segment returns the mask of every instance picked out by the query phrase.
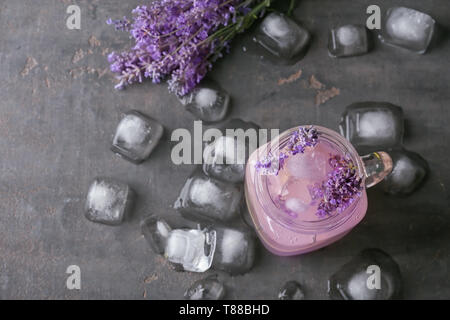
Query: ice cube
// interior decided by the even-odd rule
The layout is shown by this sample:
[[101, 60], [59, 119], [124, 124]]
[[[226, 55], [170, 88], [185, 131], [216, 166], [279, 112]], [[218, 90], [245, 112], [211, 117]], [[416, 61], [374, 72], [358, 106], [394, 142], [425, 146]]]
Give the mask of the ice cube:
[[274, 12], [267, 15], [260, 24], [255, 37], [256, 42], [274, 56], [283, 60], [289, 61], [294, 60], [298, 60], [306, 50], [308, 44], [310, 40], [310, 33], [304, 28], [291, 19], [284, 15], [279, 13]]
[[212, 265], [214, 269], [221, 270], [233, 274], [242, 274], [248, 272], [253, 266], [255, 255], [255, 240], [250, 230], [245, 230], [217, 227], [215, 228], [217, 237], [215, 254]]
[[400, 270], [398, 265], [388, 254], [381, 250], [377, 249], [366, 249], [352, 259], [331, 276], [329, 283], [328, 294], [332, 299], [359, 300], [378, 300], [397, 299], [401, 296], [402, 282]]
[[224, 181], [235, 183], [242, 182], [244, 178], [246, 158], [246, 150], [245, 141], [242, 141], [239, 137], [221, 136], [204, 148], [203, 159], [203, 171], [208, 175]]
[[309, 208], [309, 204], [307, 203], [305, 203], [301, 200], [297, 198], [289, 198], [285, 201], [285, 205], [287, 209], [295, 213], [300, 213], [305, 211]]
[[286, 167], [292, 177], [303, 179], [316, 179], [321, 180], [325, 177], [327, 173], [326, 171], [329, 167], [327, 161], [329, 160], [320, 152], [318, 145], [317, 148], [307, 150], [305, 153], [296, 155], [291, 157], [287, 159]]
[[361, 271], [361, 272], [354, 274], [350, 279], [347, 286], [348, 296], [353, 297], [357, 300], [376, 300], [377, 294], [377, 289], [368, 290], [367, 283], [368, 275], [365, 271]]
[[400, 47], [405, 48], [418, 53], [425, 53], [430, 43], [434, 33], [435, 26], [435, 22], [433, 18], [426, 14], [416, 10], [404, 7], [395, 7], [388, 9], [383, 27], [379, 36], [381, 41], [387, 44]]
[[197, 281], [186, 291], [184, 295], [185, 299], [192, 300], [220, 300], [224, 298], [226, 291], [224, 286], [222, 282], [217, 279], [217, 275], [212, 275]]
[[179, 99], [186, 109], [190, 112], [197, 118], [206, 122], [217, 122], [223, 120], [225, 117], [229, 108], [230, 102], [230, 95], [214, 82], [210, 80], [207, 80], [202, 82], [195, 88], [193, 92]]
[[163, 220], [157, 218], [153, 216], [146, 217], [141, 223], [141, 231], [147, 241], [153, 249], [155, 253], [159, 254], [163, 254], [165, 250], [170, 233], [172, 231], [170, 226]]
[[384, 190], [388, 193], [394, 195], [405, 195], [414, 191], [422, 183], [426, 176], [428, 171], [428, 165], [425, 159], [424, 159], [418, 154], [410, 151], [402, 150], [398, 150], [389, 152], [393, 160], [393, 171], [384, 179], [383, 184]]
[[207, 270], [211, 267], [213, 257], [216, 245], [216, 233], [214, 230], [210, 231], [206, 229], [200, 230], [190, 229], [192, 230], [175, 229], [169, 233], [166, 244], [165, 253], [166, 258], [171, 262], [178, 265], [181, 265], [185, 271], [198, 272], [203, 272]]
[[134, 163], [139, 163], [147, 159], [162, 137], [164, 127], [155, 120], [137, 111], [131, 111], [126, 113], [120, 122], [116, 130], [113, 140], [111, 150], [126, 159]]
[[364, 153], [396, 147], [402, 144], [404, 129], [404, 121], [402, 108], [389, 103], [381, 102], [359, 102], [348, 106], [341, 119], [340, 128], [341, 134], [345, 136], [355, 147], [360, 153]]
[[279, 197], [274, 199], [276, 204], [287, 213], [291, 216], [295, 218], [300, 214], [305, 212], [311, 207], [312, 199], [310, 189], [310, 185], [305, 183], [304, 179], [298, 178], [291, 175], [282, 187], [280, 192]]
[[185, 218], [193, 220], [216, 220], [224, 222], [229, 221], [238, 216], [242, 199], [242, 186], [228, 183], [206, 176], [203, 172], [195, 171], [188, 179], [181, 191], [180, 195], [176, 201], [174, 206]]
[[367, 30], [364, 25], [344, 25], [339, 27], [330, 29], [328, 46], [329, 52], [332, 57], [345, 57], [350, 56], [361, 55], [367, 53], [369, 49], [369, 44]]
[[247, 122], [240, 119], [231, 119], [217, 128], [224, 134], [218, 141], [213, 141], [205, 144], [203, 158], [203, 170], [207, 175], [226, 182], [238, 183], [243, 181], [245, 170], [245, 164], [250, 154], [258, 148], [259, 134], [259, 126], [252, 122]]
[[118, 225], [124, 220], [125, 216], [130, 210], [132, 205], [134, 194], [128, 185], [125, 184], [110, 178], [99, 178], [94, 179], [88, 191], [85, 212], [85, 217], [91, 221], [111, 225]]
[[278, 295], [278, 299], [283, 300], [304, 300], [305, 296], [299, 283], [295, 281], [288, 281], [280, 290]]

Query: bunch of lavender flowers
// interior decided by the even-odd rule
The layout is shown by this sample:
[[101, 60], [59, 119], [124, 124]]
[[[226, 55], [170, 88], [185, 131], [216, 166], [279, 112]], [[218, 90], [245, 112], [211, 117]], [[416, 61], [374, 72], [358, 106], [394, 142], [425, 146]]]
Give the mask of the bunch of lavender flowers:
[[328, 179], [321, 184], [323, 185], [316, 185], [311, 190], [313, 200], [320, 199], [320, 202], [316, 213], [318, 217], [323, 218], [334, 214], [335, 212], [340, 213], [350, 206], [355, 200], [356, 196], [360, 195], [362, 190], [361, 179], [358, 175], [357, 170], [352, 160], [348, 159], [345, 159], [338, 155], [334, 155], [329, 159], [329, 163], [333, 170], [328, 175]]
[[268, 175], [277, 175], [283, 167], [286, 160], [290, 155], [295, 155], [299, 153], [304, 153], [307, 147], [315, 147], [318, 142], [318, 133], [316, 129], [312, 126], [308, 127], [309, 128], [300, 127], [295, 131], [291, 135], [288, 142], [278, 154], [278, 157], [276, 157], [271, 153], [264, 157], [255, 164], [256, 169], [263, 174]]
[[145, 78], [150, 78], [155, 84], [167, 79], [169, 90], [180, 96], [190, 93], [212, 67], [212, 63], [218, 58], [222, 56], [222, 51], [227, 48], [235, 35], [249, 28], [270, 4], [272, 0], [157, 0], [146, 6], [140, 6], [132, 11], [133, 17], [131, 22], [126, 18], [114, 21], [109, 19], [107, 23], [115, 25], [116, 29], [130, 32], [135, 44], [130, 50], [120, 53], [111, 53], [108, 58], [112, 72], [117, 74], [118, 83], [115, 88], [121, 89], [128, 85], [141, 81]]

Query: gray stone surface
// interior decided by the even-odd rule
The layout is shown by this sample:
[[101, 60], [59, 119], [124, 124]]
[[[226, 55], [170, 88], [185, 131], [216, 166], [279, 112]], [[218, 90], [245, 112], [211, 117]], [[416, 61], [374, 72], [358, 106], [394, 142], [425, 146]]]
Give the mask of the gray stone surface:
[[[179, 106], [177, 99], [168, 93], [165, 85], [153, 85], [149, 82], [118, 92], [113, 89], [114, 80], [108, 69], [106, 54], [130, 44], [126, 34], [117, 33], [104, 23], [107, 17], [122, 17], [143, 1], [76, 1], [82, 10], [81, 31], [72, 31], [65, 28], [66, 8], [72, 1], [42, 0], [0, 1], [0, 150], [0, 298], [27, 299], [85, 299], [96, 298], [153, 299], [182, 298], [187, 287], [206, 275], [175, 272], [159, 257], [153, 253], [140, 233], [139, 220], [150, 213], [174, 219], [179, 216], [171, 207], [182, 185], [192, 170], [191, 166], [175, 166], [170, 159], [170, 133], [177, 128], [193, 129], [193, 117]], [[338, 60], [330, 58], [327, 51], [328, 29], [334, 24], [365, 22], [365, 10], [373, 1], [302, 0], [294, 15], [314, 34], [310, 50], [302, 61], [293, 66], [276, 66], [244, 53], [242, 39], [236, 40], [231, 54], [217, 64], [210, 75], [232, 95], [231, 116], [253, 121], [264, 127], [285, 129], [301, 124], [318, 124], [337, 130], [340, 116], [346, 106], [356, 101], [387, 101], [403, 107], [407, 121], [405, 146], [423, 155], [429, 163], [431, 172], [424, 186], [411, 196], [404, 198], [388, 197], [378, 187], [369, 191], [369, 209], [363, 222], [341, 241], [324, 249], [302, 256], [287, 258], [273, 256], [260, 246], [255, 266], [249, 274], [233, 277], [223, 275], [229, 290], [228, 299], [275, 299], [280, 286], [288, 280], [297, 280], [302, 284], [307, 298], [326, 299], [327, 278], [359, 251], [367, 247], [378, 247], [392, 255], [400, 265], [404, 278], [405, 298], [450, 298], [449, 270], [450, 232], [449, 190], [450, 186], [449, 137], [450, 78], [449, 67], [450, 42], [447, 38], [425, 55], [420, 56], [376, 43], [374, 50], [366, 56]], [[83, 207], [88, 186], [94, 176], [109, 176], [126, 182], [137, 192], [138, 200], [132, 219], [119, 227], [110, 227], [91, 223], [83, 217]], [[144, 164], [137, 166], [113, 155], [109, 147], [120, 113], [131, 109], [137, 109], [160, 121], [167, 131], [160, 144]], [[446, 28], [450, 28], [450, 7], [446, 0], [412, 1], [382, 1], [383, 8], [401, 4], [427, 12]], [[328, 87], [340, 88], [340, 95], [319, 106], [315, 105], [315, 90], [308, 88], [308, 79], [312, 74]], [[66, 290], [66, 267], [73, 264], [79, 265], [82, 273], [82, 290]], [[301, 79], [279, 86], [278, 81], [302, 69]]]

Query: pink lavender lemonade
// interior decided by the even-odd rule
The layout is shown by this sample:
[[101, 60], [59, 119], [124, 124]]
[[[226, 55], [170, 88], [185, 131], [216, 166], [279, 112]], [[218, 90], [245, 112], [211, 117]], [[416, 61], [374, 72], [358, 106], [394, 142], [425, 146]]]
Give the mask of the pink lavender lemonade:
[[382, 152], [360, 158], [351, 144], [336, 132], [319, 126], [312, 127], [304, 126], [288, 130], [272, 141], [256, 150], [250, 157], [246, 167], [245, 188], [247, 205], [258, 235], [267, 249], [278, 255], [293, 255], [306, 253], [331, 244], [344, 236], [364, 218], [367, 208], [367, 195], [364, 187], [373, 185], [382, 180], [391, 170], [392, 162], [389, 156]]

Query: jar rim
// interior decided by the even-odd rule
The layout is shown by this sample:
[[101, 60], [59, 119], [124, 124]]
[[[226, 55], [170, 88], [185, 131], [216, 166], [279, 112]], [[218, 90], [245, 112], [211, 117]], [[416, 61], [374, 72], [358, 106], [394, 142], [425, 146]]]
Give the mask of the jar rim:
[[[346, 222], [353, 215], [361, 197], [356, 198], [354, 202], [342, 212], [334, 214], [323, 219], [315, 221], [296, 221], [281, 209], [275, 205], [269, 192], [268, 187], [268, 175], [255, 172], [254, 181], [255, 189], [258, 200], [264, 210], [269, 217], [286, 228], [293, 231], [312, 234], [330, 231], [337, 228]], [[344, 155], [350, 158], [356, 166], [358, 174], [362, 181], [363, 187], [365, 182], [364, 165], [356, 150], [347, 139], [338, 133], [330, 129], [319, 126], [314, 126], [319, 135], [319, 139], [325, 140]], [[309, 124], [292, 128], [285, 131], [264, 146], [263, 153], [268, 155], [269, 153], [275, 154], [287, 144], [291, 135], [301, 127], [308, 128]]]

